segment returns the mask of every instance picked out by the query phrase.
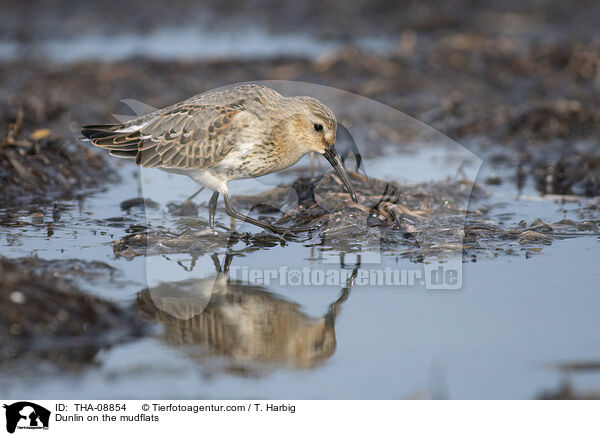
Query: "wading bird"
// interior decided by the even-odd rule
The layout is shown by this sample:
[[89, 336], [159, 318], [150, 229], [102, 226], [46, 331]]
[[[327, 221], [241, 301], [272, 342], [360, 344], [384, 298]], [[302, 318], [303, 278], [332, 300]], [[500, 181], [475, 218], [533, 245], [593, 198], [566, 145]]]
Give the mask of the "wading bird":
[[247, 84], [225, 90], [198, 95], [168, 107], [120, 124], [88, 125], [82, 127], [82, 134], [96, 146], [109, 150], [111, 155], [126, 158], [135, 158], [136, 164], [150, 168], [160, 168], [170, 172], [187, 175], [203, 186], [214, 191], [209, 203], [209, 225], [214, 228], [214, 217], [219, 194], [223, 196], [226, 210], [230, 216], [277, 233], [286, 233], [293, 229], [278, 227], [247, 216], [234, 209], [230, 201], [227, 183], [232, 180], [254, 178], [282, 170], [294, 164], [307, 153], [314, 152], [325, 156], [345, 186], [354, 202], [358, 201], [334, 146], [337, 122], [331, 110], [317, 99], [310, 97], [285, 97], [266, 86]]

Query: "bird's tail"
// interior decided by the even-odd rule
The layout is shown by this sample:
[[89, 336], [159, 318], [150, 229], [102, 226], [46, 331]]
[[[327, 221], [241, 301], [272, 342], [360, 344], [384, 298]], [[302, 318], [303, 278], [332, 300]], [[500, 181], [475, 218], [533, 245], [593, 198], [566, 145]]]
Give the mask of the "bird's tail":
[[135, 158], [137, 154], [140, 141], [140, 131], [128, 132], [121, 132], [117, 130], [122, 127], [120, 124], [102, 124], [100, 125], [89, 125], [83, 126], [81, 132], [83, 136], [91, 141], [95, 146], [109, 150], [111, 155], [119, 157], [130, 158]]

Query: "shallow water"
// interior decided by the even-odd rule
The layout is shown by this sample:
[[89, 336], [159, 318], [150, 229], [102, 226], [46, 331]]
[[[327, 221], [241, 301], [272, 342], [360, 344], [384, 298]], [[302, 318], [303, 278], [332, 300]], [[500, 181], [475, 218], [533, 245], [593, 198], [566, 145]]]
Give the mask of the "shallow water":
[[[160, 60], [247, 59], [269, 59], [279, 57], [290, 57], [312, 59], [334, 52], [344, 46], [342, 42], [323, 40], [307, 34], [272, 34], [259, 27], [244, 26], [234, 29], [208, 29], [196, 26], [185, 26], [177, 28], [161, 27], [146, 34], [121, 32], [87, 33], [77, 38], [48, 38], [28, 43], [12, 40], [0, 40], [0, 60], [18, 60], [29, 57], [40, 57], [50, 59], [54, 62], [63, 63], [91, 60], [115, 61], [137, 56]], [[384, 54], [393, 52], [395, 43], [392, 39], [380, 37], [361, 37], [346, 42], [374, 53]]]
[[[14, 220], [24, 224], [2, 228], [2, 255], [15, 258], [34, 254], [44, 259], [74, 258], [105, 261], [120, 272], [112, 281], [82, 284], [85, 290], [126, 307], [132, 306], [151, 319], [157, 335], [103, 349], [95, 356], [95, 363], [74, 371], [61, 371], [44, 364], [1, 368], [3, 397], [24, 397], [34, 387], [39, 398], [386, 398], [531, 398], [557, 386], [564, 376], [555, 368], [559, 363], [597, 360], [600, 356], [598, 270], [600, 237], [593, 235], [554, 240], [529, 259], [526, 250], [516, 249], [513, 255], [479, 256], [474, 263], [464, 263], [462, 290], [427, 290], [418, 279], [413, 285], [391, 286], [353, 285], [344, 292], [344, 279], [339, 286], [282, 284], [277, 278], [268, 286], [252, 279], [240, 284], [242, 267], [277, 270], [284, 266], [350, 273], [358, 257], [349, 254], [340, 268], [340, 252], [326, 250], [313, 239], [249, 251], [239, 247], [244, 256], [234, 256], [229, 272], [230, 284], [218, 279], [211, 254], [216, 254], [223, 266], [225, 249], [171, 255], [137, 256], [131, 260], [115, 256], [111, 243], [124, 236], [124, 230], [131, 225], [173, 225], [173, 218], [164, 219], [164, 204], [169, 201], [181, 201], [196, 189], [188, 178], [149, 170], [140, 175], [133, 165], [123, 164], [119, 169], [123, 181], [82, 200], [60, 202], [63, 209], [58, 220], [53, 219], [52, 207], [41, 208], [44, 217], [31, 214], [39, 210], [11, 211]], [[494, 204], [492, 216], [507, 225], [539, 218], [546, 222], [580, 218], [581, 204], [540, 201], [532, 186], [526, 185], [519, 197], [512, 183], [486, 187], [491, 196], [469, 205]], [[390, 153], [367, 159], [367, 172], [383, 178], [401, 181], [426, 181], [425, 174], [452, 175], [457, 158], [425, 148], [410, 154]], [[424, 267], [401, 256], [402, 246], [379, 257], [376, 250], [363, 252], [358, 272], [387, 267], [416, 271]], [[168, 316], [181, 313], [179, 307], [159, 298], [162, 285], [197, 293], [194, 321], [186, 321]], [[252, 193], [295, 178], [293, 170], [262, 180], [231, 185], [234, 193]], [[570, 374], [573, 386], [584, 391], [600, 389], [600, 372]], [[159, 204], [159, 209], [121, 211], [120, 202], [140, 195], [143, 187], [143, 194]], [[204, 334], [206, 323], [225, 329], [225, 334]], [[482, 180], [493, 171], [484, 163], [477, 180]], [[230, 221], [219, 208], [218, 221], [228, 225]], [[205, 204], [209, 194], [203, 192], [198, 202]], [[256, 231], [246, 223], [237, 230]], [[164, 304], [165, 313], [157, 310], [154, 304]], [[201, 206], [199, 216], [204, 218], [207, 210]]]

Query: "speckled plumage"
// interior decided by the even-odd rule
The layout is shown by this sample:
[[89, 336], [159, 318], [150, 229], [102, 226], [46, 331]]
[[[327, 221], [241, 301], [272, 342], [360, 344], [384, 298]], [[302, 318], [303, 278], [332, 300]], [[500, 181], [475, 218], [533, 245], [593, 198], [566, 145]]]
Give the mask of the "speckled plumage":
[[333, 148], [337, 126], [336, 118], [329, 108], [316, 99], [309, 97], [285, 97], [270, 88], [260, 85], [248, 84], [221, 91], [198, 95], [168, 107], [121, 124], [84, 126], [81, 132], [96, 146], [110, 150], [111, 154], [119, 157], [134, 158], [138, 165], [151, 168], [159, 168], [169, 171], [188, 175], [201, 184], [224, 196], [229, 213], [227, 181], [256, 177], [284, 169], [294, 164], [306, 153], [313, 152], [332, 155], [327, 159], [337, 156]]

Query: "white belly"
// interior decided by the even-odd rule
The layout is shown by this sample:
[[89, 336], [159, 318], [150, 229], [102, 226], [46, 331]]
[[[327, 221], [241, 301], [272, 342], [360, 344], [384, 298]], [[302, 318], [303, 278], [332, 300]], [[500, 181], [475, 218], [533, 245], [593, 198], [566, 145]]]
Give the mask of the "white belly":
[[201, 185], [213, 191], [219, 192], [224, 194], [228, 194], [228, 190], [227, 183], [229, 179], [220, 175], [218, 170], [216, 171], [212, 169], [179, 169], [163, 167], [159, 169], [169, 172], [188, 176]]
[[214, 191], [219, 192], [223, 194], [228, 194], [227, 179], [220, 177], [218, 173], [213, 171], [210, 169], [201, 169], [197, 170], [191, 170], [186, 174], [198, 183]]

